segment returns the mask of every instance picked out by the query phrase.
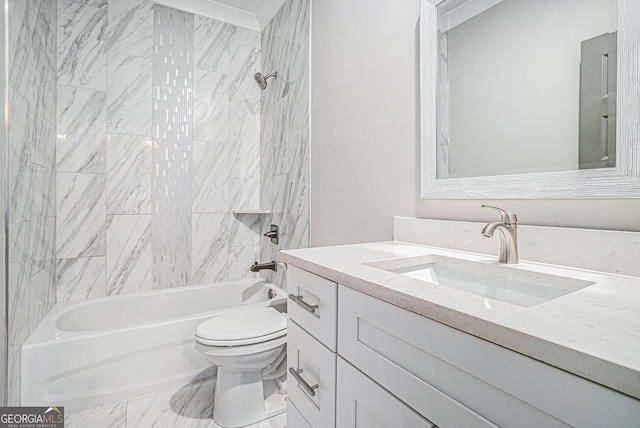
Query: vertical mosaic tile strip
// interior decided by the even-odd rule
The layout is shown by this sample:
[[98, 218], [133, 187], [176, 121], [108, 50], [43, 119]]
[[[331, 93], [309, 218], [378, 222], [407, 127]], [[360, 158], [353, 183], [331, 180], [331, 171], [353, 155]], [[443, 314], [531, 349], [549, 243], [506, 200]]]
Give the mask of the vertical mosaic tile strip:
[[155, 4], [154, 8], [153, 61], [153, 137], [152, 160], [153, 164], [152, 223], [153, 288], [167, 288], [188, 285], [191, 279], [192, 227], [191, 216], [192, 198], [191, 179], [192, 159], [193, 83], [194, 15]]

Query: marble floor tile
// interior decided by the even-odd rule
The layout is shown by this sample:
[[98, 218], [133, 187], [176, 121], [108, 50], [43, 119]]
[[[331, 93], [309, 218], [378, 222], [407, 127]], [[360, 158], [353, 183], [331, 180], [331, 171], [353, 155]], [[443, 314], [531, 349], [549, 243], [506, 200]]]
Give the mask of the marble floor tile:
[[193, 382], [184, 386], [167, 389], [153, 393], [143, 395], [128, 400], [127, 411], [127, 427], [182, 427], [186, 428], [213, 427], [212, 413], [213, 409], [213, 393], [215, 386], [215, 379], [209, 378], [201, 381]]
[[92, 408], [86, 410], [65, 415], [65, 428], [126, 428], [127, 400], [112, 404], [109, 404]]
[[[164, 428], [220, 428], [212, 419], [215, 378], [208, 378], [187, 384], [133, 397], [127, 400], [101, 406], [65, 415], [65, 427], [70, 428], [149, 428], [153, 427]], [[286, 428], [286, 412], [247, 427], [245, 428]]]

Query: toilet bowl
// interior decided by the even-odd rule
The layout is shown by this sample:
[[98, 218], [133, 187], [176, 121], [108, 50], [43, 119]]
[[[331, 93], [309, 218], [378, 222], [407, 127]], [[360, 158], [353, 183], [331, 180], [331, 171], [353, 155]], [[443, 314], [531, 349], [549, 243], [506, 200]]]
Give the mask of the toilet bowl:
[[196, 328], [196, 347], [210, 363], [218, 367], [213, 409], [213, 419], [216, 424], [225, 428], [237, 428], [253, 424], [284, 412], [286, 408], [286, 389], [278, 379], [286, 374], [286, 332], [287, 316], [270, 307], [239, 310], [220, 315], [203, 322]]

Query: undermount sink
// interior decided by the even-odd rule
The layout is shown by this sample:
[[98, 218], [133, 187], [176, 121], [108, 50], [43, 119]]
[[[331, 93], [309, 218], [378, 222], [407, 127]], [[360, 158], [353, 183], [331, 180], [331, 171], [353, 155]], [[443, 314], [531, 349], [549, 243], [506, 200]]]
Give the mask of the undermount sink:
[[494, 264], [482, 263], [466, 260], [435, 255], [428, 255], [366, 263], [370, 266], [408, 277], [492, 299], [525, 307], [531, 307], [581, 289], [595, 283], [573, 278], [535, 272]]

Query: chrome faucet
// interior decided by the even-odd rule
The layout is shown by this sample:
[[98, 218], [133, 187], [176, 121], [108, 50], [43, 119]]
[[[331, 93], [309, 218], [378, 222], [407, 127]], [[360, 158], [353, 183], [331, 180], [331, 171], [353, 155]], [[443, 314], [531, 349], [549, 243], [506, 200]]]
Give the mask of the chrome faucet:
[[517, 218], [516, 214], [508, 212], [500, 208], [484, 205], [481, 206], [484, 208], [491, 208], [499, 211], [501, 215], [501, 222], [493, 222], [486, 225], [482, 230], [481, 234], [486, 237], [493, 237], [496, 230], [500, 231], [500, 251], [498, 263], [519, 264], [519, 259], [517, 243]]
[[277, 273], [277, 263], [274, 261], [266, 263], [259, 263], [256, 261], [250, 268], [251, 273], [252, 272], [257, 272], [263, 270], [272, 270]]

